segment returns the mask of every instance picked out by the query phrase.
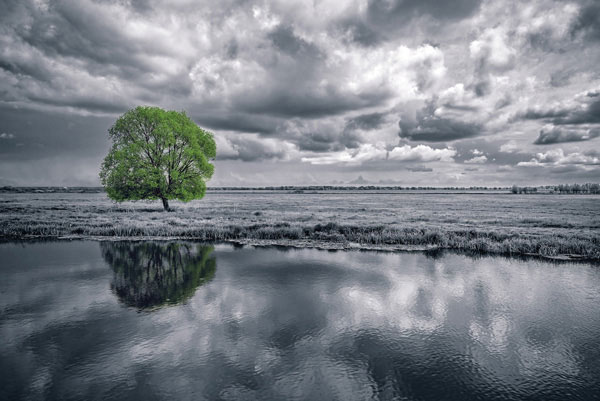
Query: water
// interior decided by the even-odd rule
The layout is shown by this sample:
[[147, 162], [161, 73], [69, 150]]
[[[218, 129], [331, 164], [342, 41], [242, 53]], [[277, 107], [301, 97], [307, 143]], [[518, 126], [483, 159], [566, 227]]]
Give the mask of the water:
[[0, 400], [28, 399], [130, 399], [145, 400], [254, 399], [359, 400], [370, 399], [459, 400], [474, 399], [600, 400], [600, 269], [596, 266], [486, 257], [476, 259], [448, 253], [440, 255], [343, 252], [265, 248], [237, 248], [228, 245], [206, 246], [192, 243], [75, 241], [0, 245]]

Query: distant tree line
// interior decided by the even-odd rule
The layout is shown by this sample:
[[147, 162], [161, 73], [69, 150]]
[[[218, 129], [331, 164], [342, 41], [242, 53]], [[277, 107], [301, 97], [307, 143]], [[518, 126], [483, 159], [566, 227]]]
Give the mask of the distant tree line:
[[0, 193], [100, 193], [104, 192], [104, 188], [100, 187], [54, 187], [44, 186], [26, 187], [6, 186], [2, 186], [0, 189]]
[[581, 193], [598, 194], [600, 193], [600, 184], [596, 183], [586, 183], [584, 184], [561, 184], [555, 187], [554, 190], [555, 192], [564, 193], [573, 193], [577, 194]]
[[511, 191], [514, 194], [523, 194], [543, 192], [548, 193], [571, 194], [600, 194], [600, 184], [596, 183], [590, 183], [580, 184], [574, 183], [576, 184], [562, 184], [553, 186], [531, 187], [522, 187], [515, 185], [512, 186]]
[[238, 191], [244, 191], [248, 190], [257, 191], [328, 191], [356, 191], [365, 190], [369, 191], [378, 190], [390, 190], [392, 191], [407, 190], [437, 191], [442, 190], [466, 191], [479, 190], [505, 190], [509, 187], [498, 187], [476, 186], [465, 187], [451, 186], [442, 187], [422, 186], [416, 186], [362, 185], [348, 185], [344, 186], [338, 185], [311, 185], [309, 186], [276, 186], [254, 187], [212, 187], [209, 189], [216, 191], [229, 191], [233, 190]]
[[538, 192], [538, 188], [536, 187], [521, 187], [514, 185], [513, 185], [511, 189], [511, 192], [514, 194], [521, 194], [526, 193], [524, 194], [531, 193], [536, 193]]
[[[466, 187], [450, 186], [442, 187], [420, 186], [382, 186], [372, 185], [350, 186], [325, 185], [321, 186], [316, 185], [308, 186], [276, 186], [254, 187], [209, 187], [208, 190], [213, 191], [291, 191], [301, 193], [301, 192], [322, 191], [504, 191], [508, 190], [514, 194], [545, 193], [580, 194], [600, 194], [600, 184], [596, 183], [588, 183], [584, 184], [567, 184], [540, 186], [524, 186], [500, 187], [474, 186]], [[105, 191], [102, 187], [22, 187], [4, 186], [0, 188], [0, 193], [100, 193]]]
[[[498, 191], [510, 189], [509, 187], [502, 187], [472, 186], [468, 187], [448, 186], [443, 187], [421, 186], [411, 186], [357, 185], [348, 185], [344, 186], [338, 185], [312, 185], [310, 186], [275, 186], [253, 187], [209, 187], [208, 190], [213, 191], [405, 191]], [[30, 187], [0, 186], [0, 193], [6, 192], [15, 193], [100, 193], [105, 192], [104, 187]]]

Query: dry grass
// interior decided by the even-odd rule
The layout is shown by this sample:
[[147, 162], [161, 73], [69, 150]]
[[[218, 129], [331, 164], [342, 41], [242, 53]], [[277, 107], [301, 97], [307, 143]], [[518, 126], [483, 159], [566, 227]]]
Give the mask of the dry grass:
[[546, 256], [579, 255], [587, 259], [600, 260], [600, 198], [589, 196], [558, 197], [498, 195], [358, 194], [338, 194], [234, 193], [208, 193], [205, 200], [185, 204], [174, 203], [174, 212], [164, 213], [158, 204], [145, 202], [114, 204], [102, 194], [6, 194], [0, 198], [0, 238], [9, 239], [68, 236], [95, 237], [177, 237], [208, 241], [251, 240], [259, 241], [316, 242], [386, 246], [422, 246], [510, 255], [533, 254]]

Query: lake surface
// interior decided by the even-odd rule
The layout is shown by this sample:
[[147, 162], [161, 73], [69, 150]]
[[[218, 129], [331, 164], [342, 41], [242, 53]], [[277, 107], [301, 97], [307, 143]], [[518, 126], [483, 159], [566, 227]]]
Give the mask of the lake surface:
[[191, 400], [208, 399], [354, 400], [377, 399], [437, 400], [535, 400], [591, 400], [600, 398], [600, 270], [598, 266], [488, 257], [474, 258], [453, 254], [338, 252], [204, 245], [188, 242], [111, 242], [75, 241], [0, 245], [0, 400], [74, 399]]

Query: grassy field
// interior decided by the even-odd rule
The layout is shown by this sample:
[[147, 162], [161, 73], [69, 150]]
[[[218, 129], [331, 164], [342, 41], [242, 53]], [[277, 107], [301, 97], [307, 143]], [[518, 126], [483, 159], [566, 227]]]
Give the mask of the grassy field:
[[139, 202], [113, 203], [103, 194], [16, 194], [0, 193], [0, 239], [19, 239], [35, 237], [92, 237], [187, 238], [205, 241], [233, 241], [256, 244], [275, 244], [329, 248], [358, 248], [391, 250], [439, 248], [514, 255], [532, 254], [543, 256], [600, 260], [600, 197], [591, 195], [516, 195], [500, 193], [466, 194], [421, 192], [381, 193], [357, 192], [296, 193], [278, 192], [246, 192], [219, 191], [208, 193], [203, 200], [186, 203], [172, 202], [174, 212], [163, 212], [160, 202]]

